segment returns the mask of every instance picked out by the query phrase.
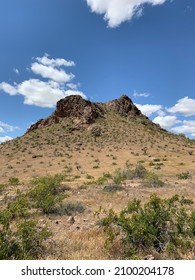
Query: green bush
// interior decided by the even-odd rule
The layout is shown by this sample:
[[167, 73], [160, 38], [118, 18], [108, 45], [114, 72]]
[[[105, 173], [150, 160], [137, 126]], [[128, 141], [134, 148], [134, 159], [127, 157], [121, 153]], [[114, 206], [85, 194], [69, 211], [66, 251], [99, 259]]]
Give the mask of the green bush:
[[0, 260], [18, 260], [37, 259], [39, 255], [43, 252], [44, 248], [43, 242], [48, 238], [51, 234], [46, 226], [37, 228], [37, 221], [33, 220], [29, 220], [22, 222], [18, 223], [15, 230], [11, 230], [9, 226], [8, 228], [3, 227], [0, 231]]
[[33, 207], [40, 208], [43, 212], [45, 214], [52, 212], [54, 207], [62, 201], [67, 195], [63, 193], [60, 193], [60, 182], [64, 179], [63, 175], [56, 175], [54, 176], [41, 177], [32, 181], [32, 188], [29, 194], [33, 204]]
[[96, 183], [99, 185], [101, 185], [107, 182], [109, 178], [110, 180], [112, 177], [112, 176], [109, 172], [107, 173], [103, 173], [103, 175], [97, 179]]
[[0, 223], [6, 228], [8, 228], [11, 221], [17, 218], [25, 218], [29, 217], [30, 213], [29, 214], [30, 205], [29, 200], [27, 195], [19, 194], [12, 201], [8, 202], [8, 203], [4, 209], [0, 213]]
[[102, 176], [98, 178], [96, 182], [98, 185], [103, 185], [106, 181], [107, 183], [108, 178], [104, 177], [106, 176]]
[[104, 211], [105, 217], [100, 221], [107, 235], [106, 245], [113, 250], [117, 240], [120, 244], [119, 248], [121, 251], [122, 257], [133, 258], [137, 258], [144, 253], [148, 255], [148, 252], [155, 252], [161, 254], [166, 252], [170, 255], [179, 254], [178, 252], [186, 253], [192, 250], [193, 246], [195, 246], [195, 212], [189, 213], [187, 209], [187, 206], [193, 203], [192, 201], [176, 195], [168, 199], [161, 199], [156, 194], [152, 194], [148, 202], [142, 206], [140, 200], [135, 199], [128, 204], [126, 208], [122, 210], [119, 214], [115, 213], [112, 209], [108, 211]]
[[[42, 210], [48, 211], [48, 196], [46, 196], [51, 194], [52, 189], [54, 196], [58, 197], [57, 183], [61, 180], [58, 176], [52, 181], [45, 178], [40, 178], [33, 181], [33, 188], [29, 193], [24, 194], [19, 191], [18, 190], [15, 196], [7, 198], [6, 203], [0, 213], [0, 259], [36, 259], [42, 252], [44, 248], [43, 243], [46, 238], [51, 234], [46, 226], [41, 227], [36, 225], [38, 221], [28, 219], [32, 214], [31, 208], [35, 206], [40, 206], [39, 203], [42, 198], [43, 204]], [[38, 197], [39, 194], [43, 195], [43, 197]], [[13, 182], [17, 182], [14, 179]], [[43, 189], [45, 192], [44, 194]]]
[[115, 171], [114, 175], [112, 179], [113, 179], [114, 184], [119, 184], [126, 179], [127, 179], [125, 175], [123, 170], [118, 169], [116, 170]]

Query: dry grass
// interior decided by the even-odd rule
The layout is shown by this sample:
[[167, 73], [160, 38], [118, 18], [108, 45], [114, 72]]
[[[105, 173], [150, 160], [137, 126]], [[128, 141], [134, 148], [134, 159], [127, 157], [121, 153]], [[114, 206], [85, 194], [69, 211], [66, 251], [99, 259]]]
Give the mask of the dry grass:
[[79, 231], [75, 231], [69, 232], [64, 234], [63, 238], [64, 239], [57, 242], [57, 252], [54, 252], [54, 256], [50, 255], [49, 257], [53, 260], [53, 256], [55, 259], [74, 260], [90, 260], [95, 259], [93, 260], [104, 259], [108, 259], [109, 256], [104, 247], [105, 240], [105, 236], [104, 233], [99, 230], [95, 229], [89, 229], [91, 230]]

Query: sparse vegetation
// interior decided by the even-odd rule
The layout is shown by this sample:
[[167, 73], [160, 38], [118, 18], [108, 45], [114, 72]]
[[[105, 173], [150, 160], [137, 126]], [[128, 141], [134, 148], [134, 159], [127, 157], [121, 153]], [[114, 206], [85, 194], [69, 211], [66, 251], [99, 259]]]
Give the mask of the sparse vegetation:
[[139, 162], [138, 162], [135, 167], [135, 168], [130, 169], [130, 168], [125, 169], [121, 170], [122, 169], [117, 169], [113, 178], [114, 183], [120, 183], [125, 180], [139, 179], [143, 179], [147, 176], [148, 172], [144, 166], [144, 165]]
[[190, 171], [185, 171], [187, 172], [183, 172], [179, 174], [177, 174], [177, 178], [182, 180], [186, 180], [190, 178], [191, 178], [191, 176], [189, 172]]
[[82, 204], [84, 203], [78, 202], [74, 203], [68, 203], [64, 205], [62, 205], [53, 209], [53, 213], [61, 215], [66, 215], [70, 216], [74, 215], [78, 213], [83, 213], [86, 209], [86, 207]]
[[[145, 254], [154, 254], [155, 259], [162, 258], [172, 258], [195, 259], [192, 242], [191, 252], [188, 246], [184, 249], [177, 238], [173, 248], [167, 243], [159, 253], [158, 245], [152, 243], [156, 236], [151, 224], [146, 224], [146, 217], [151, 218], [151, 223], [157, 223], [164, 226], [165, 231], [169, 232], [172, 239], [174, 238], [171, 228], [176, 231], [176, 225], [181, 226], [180, 221], [176, 219], [176, 214], [166, 225], [162, 220], [154, 219], [152, 209], [159, 213], [159, 219], [176, 211], [180, 220], [182, 211], [187, 222], [183, 224], [186, 237], [191, 242], [193, 238], [187, 235], [188, 229], [187, 221], [190, 215], [191, 233], [195, 232], [193, 205], [181, 205], [183, 199], [174, 202], [175, 208], [170, 204], [171, 213], [167, 214], [163, 211], [168, 210], [167, 197], [177, 194], [181, 195], [185, 194], [195, 202], [194, 187], [195, 182], [193, 153], [195, 146], [195, 141], [182, 136], [178, 136], [163, 130], [144, 117], [134, 116], [124, 114], [112, 109], [115, 102], [107, 105], [101, 103], [97, 106], [104, 114], [86, 123], [76, 118], [61, 117], [57, 124], [52, 123], [27, 133], [23, 136], [8, 142], [0, 144], [0, 168], [1, 172], [0, 189], [0, 228], [1, 240], [5, 240], [5, 247], [1, 247], [1, 257], [9, 259], [28, 258], [66, 259], [103, 259], [144, 258]], [[107, 236], [102, 227], [97, 227], [95, 223], [94, 214], [101, 204], [104, 209], [111, 207], [121, 223], [120, 233], [110, 245], [111, 250], [107, 251], [103, 245]], [[135, 248], [126, 243], [126, 239], [120, 238], [130, 235], [122, 229], [122, 222], [130, 222], [133, 227], [132, 236], [139, 246]], [[125, 220], [120, 220], [120, 214], [127, 205], [133, 198], [142, 200], [137, 210], [131, 213], [124, 214]], [[39, 249], [35, 252], [26, 245], [21, 245], [29, 233], [33, 240], [39, 240], [38, 244], [34, 241], [34, 245]], [[154, 207], [146, 206], [147, 198], [154, 192], [158, 193]], [[53, 233], [49, 239], [40, 237], [42, 229], [47, 229]], [[101, 135], [95, 137], [90, 129], [94, 126], [101, 127]], [[69, 215], [74, 216], [75, 220], [74, 224], [68, 223]], [[112, 223], [109, 228], [119, 229], [119, 225]], [[23, 232], [25, 226], [28, 230], [25, 238]], [[22, 229], [18, 225], [27, 222]], [[38, 224], [34, 227], [31, 222], [35, 221]], [[146, 232], [142, 240], [140, 233]], [[130, 248], [129, 256], [124, 254]], [[183, 238], [177, 230], [178, 238]], [[137, 232], [135, 225], [137, 221], [138, 225]], [[26, 248], [21, 251], [21, 246]], [[166, 233], [162, 231], [160, 236]]]
[[[116, 244], [118, 244], [117, 248], [120, 248], [120, 252], [123, 257], [130, 258], [139, 258], [144, 254], [152, 253], [163, 254], [165, 253], [172, 257], [180, 258], [183, 252], [190, 252], [194, 254], [193, 249], [195, 242], [195, 234], [194, 229], [195, 217], [194, 212], [189, 213], [187, 207], [192, 204], [192, 201], [176, 195], [168, 199], [162, 199], [155, 194], [152, 194], [149, 201], [142, 206], [140, 200], [136, 199], [132, 201], [118, 214], [112, 209], [108, 210], [103, 210], [105, 217], [101, 220], [101, 224], [107, 234], [106, 246], [112, 251], [116, 249]], [[103, 211], [101, 210], [98, 214], [99, 214]]]
[[156, 187], [160, 187], [164, 186], [164, 182], [161, 180], [160, 180], [158, 175], [154, 173], [151, 172], [149, 173], [148, 174], [144, 181], [144, 186], [146, 187], [150, 187], [154, 188]]
[[120, 185], [114, 185], [110, 184], [112, 185], [107, 185], [103, 187], [103, 191], [108, 192], [112, 192], [110, 193], [114, 192], [121, 191], [125, 189]]
[[13, 177], [9, 178], [9, 184], [15, 186], [20, 184], [20, 182], [18, 178], [16, 177]]

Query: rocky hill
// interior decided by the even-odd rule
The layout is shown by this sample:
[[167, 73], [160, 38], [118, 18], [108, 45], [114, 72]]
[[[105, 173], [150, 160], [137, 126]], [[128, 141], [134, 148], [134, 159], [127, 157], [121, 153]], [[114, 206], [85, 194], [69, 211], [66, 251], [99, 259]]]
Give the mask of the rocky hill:
[[140, 110], [134, 105], [132, 101], [128, 96], [124, 95], [117, 99], [113, 100], [109, 102], [101, 103], [95, 103], [88, 100], [83, 99], [80, 95], [72, 95], [58, 101], [57, 104], [56, 109], [52, 115], [45, 119], [40, 120], [31, 126], [28, 130], [28, 132], [43, 127], [48, 126], [59, 123], [65, 118], [68, 118], [74, 121], [74, 123], [81, 126], [86, 125], [94, 124], [97, 118], [105, 118], [106, 114], [110, 112], [124, 116], [128, 118], [140, 118], [148, 120], [148, 118], [142, 114]]
[[134, 164], [139, 161], [144, 161], [147, 166], [153, 166], [152, 159], [157, 158], [166, 160], [166, 165], [158, 171], [168, 174], [175, 172], [175, 168], [183, 169], [185, 165], [177, 165], [185, 160], [193, 170], [191, 161], [194, 147], [195, 147], [195, 142], [184, 137], [175, 135], [163, 129], [144, 116], [138, 108], [133, 103], [129, 97], [124, 95], [117, 99], [108, 102], [100, 103], [102, 102], [95, 103], [84, 99], [80, 96], [69, 96], [57, 102], [56, 109], [51, 116], [40, 120], [31, 126], [23, 136], [7, 142], [0, 145], [0, 160], [1, 180], [6, 182], [9, 177], [16, 176], [28, 181], [31, 177], [68, 171], [71, 173], [75, 173], [82, 178], [89, 174], [95, 177], [99, 176], [104, 172], [111, 172], [119, 168], [123, 168], [126, 163]]

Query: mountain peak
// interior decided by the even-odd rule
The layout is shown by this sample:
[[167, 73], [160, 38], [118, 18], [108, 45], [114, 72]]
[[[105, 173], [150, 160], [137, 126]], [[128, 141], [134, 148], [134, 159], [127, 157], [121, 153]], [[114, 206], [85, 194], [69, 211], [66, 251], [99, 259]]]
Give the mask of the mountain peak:
[[85, 118], [87, 123], [94, 122], [92, 121], [103, 114], [103, 113], [96, 103], [94, 103], [88, 100], [83, 99], [81, 96], [77, 95], [70, 95], [72, 96], [68, 96], [63, 99], [59, 100], [57, 103], [56, 109], [54, 113], [54, 116], [62, 118], [66, 117], [81, 118]]
[[113, 111], [120, 114], [125, 116], [129, 116], [134, 117], [143, 116], [140, 110], [136, 107], [131, 99], [126, 95], [122, 95], [120, 98], [112, 100], [113, 101], [107, 102], [106, 101], [106, 105], [109, 111]]
[[132, 101], [127, 95], [123, 95], [119, 98], [108, 102], [102, 103], [97, 103], [89, 101], [91, 100], [86, 100], [79, 95], [72, 95], [66, 97], [62, 99], [57, 102], [56, 109], [52, 115], [45, 119], [40, 120], [31, 126], [28, 130], [28, 132], [35, 129], [54, 124], [59, 123], [62, 119], [67, 118], [74, 120], [77, 124], [82, 125], [89, 125], [95, 122], [97, 118], [104, 118], [107, 112], [111, 112], [117, 114], [119, 114], [123, 116], [136, 118], [137, 117], [143, 117], [141, 111], [134, 105]]

